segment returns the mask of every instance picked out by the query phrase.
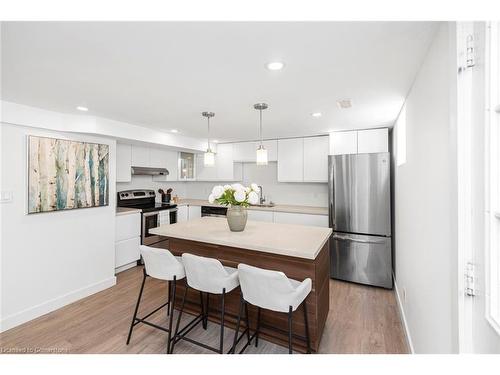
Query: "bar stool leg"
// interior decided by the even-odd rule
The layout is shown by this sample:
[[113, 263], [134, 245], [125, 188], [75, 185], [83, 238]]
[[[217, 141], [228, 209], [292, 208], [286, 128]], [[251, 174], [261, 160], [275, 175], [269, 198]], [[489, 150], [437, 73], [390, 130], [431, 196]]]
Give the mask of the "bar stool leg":
[[200, 302], [202, 318], [202, 325], [203, 329], [207, 330], [206, 313], [204, 305], [203, 294], [200, 290], [199, 295], [200, 293]]
[[171, 349], [171, 353], [173, 353], [175, 345], [181, 318], [185, 304], [186, 297], [188, 288], [188, 286], [186, 282], [185, 290], [183, 296], [182, 302], [181, 304], [181, 308], [178, 315], [176, 325], [174, 336], [172, 343]]
[[[169, 306], [170, 310], [168, 334], [167, 349], [167, 354], [170, 354], [171, 336], [172, 331], [172, 327], [174, 311], [176, 294], [176, 277], [175, 275], [173, 280], [172, 287], [172, 301], [171, 306]], [[169, 287], [169, 291], [170, 293], [170, 289]], [[170, 302], [170, 297], [169, 300]]]
[[255, 336], [255, 347], [258, 347], [258, 343], [260, 330], [261, 314], [261, 309], [262, 308], [258, 307], [257, 316], [257, 324]]
[[207, 297], [206, 298], [206, 314], [204, 322], [204, 328], [207, 329], [208, 320], [209, 314], [209, 307], [210, 293], [206, 293]]
[[292, 306], [289, 306], [288, 319], [288, 338], [289, 354], [292, 354]]
[[219, 353], [222, 354], [223, 354], [223, 348], [224, 328], [224, 323], [225, 303], [225, 294], [226, 290], [227, 289], [223, 288], [221, 299], [221, 318], [220, 322], [221, 322], [220, 336], [220, 340]]
[[[241, 318], [244, 302], [243, 296], [240, 291], [240, 304], [238, 316], [237, 320], [237, 324], [235, 329], [235, 333], [233, 341], [233, 345], [231, 349], [230, 353], [234, 354], [235, 352], [237, 341], [238, 336], [240, 327]], [[247, 325], [248, 323], [248, 318], [247, 320]]]
[[250, 331], [249, 316], [248, 309], [248, 305], [244, 300], [245, 312], [246, 321], [247, 333], [247, 341], [249, 345], [250, 343]]
[[167, 311], [167, 315], [168, 317], [170, 313], [170, 309], [171, 293], [171, 283], [172, 282], [168, 281], [168, 294]]
[[307, 312], [307, 307], [305, 299], [303, 302], [303, 308], [304, 316], [306, 340], [307, 346], [307, 354], [309, 354], [311, 353], [310, 340], [309, 330]]
[[135, 308], [133, 318], [130, 327], [127, 339], [126, 345], [129, 345], [133, 329], [135, 325], [135, 321], [136, 319], [139, 306], [143, 291], [147, 275], [145, 269], [143, 269], [143, 278], [141, 286], [140, 291]]

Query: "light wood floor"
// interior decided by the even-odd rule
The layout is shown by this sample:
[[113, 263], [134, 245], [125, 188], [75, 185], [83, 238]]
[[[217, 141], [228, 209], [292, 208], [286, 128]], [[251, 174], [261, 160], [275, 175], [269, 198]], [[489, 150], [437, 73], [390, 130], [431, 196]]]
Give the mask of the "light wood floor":
[[[119, 274], [116, 286], [91, 296], [0, 334], [0, 353], [30, 352], [57, 353], [164, 353], [166, 349], [166, 333], [142, 324], [136, 325], [130, 345], [125, 344], [129, 326], [142, 277], [142, 267], [136, 267]], [[404, 353], [408, 352], [393, 291], [330, 280], [330, 309], [320, 346], [319, 353]], [[148, 277], [140, 311], [146, 313], [165, 302], [167, 294], [166, 284]], [[207, 331], [198, 326], [188, 335], [215, 347], [218, 343], [219, 325], [209, 322]], [[245, 353], [286, 353], [287, 349], [271, 343], [261, 340], [258, 348], [249, 347]], [[175, 353], [212, 353], [182, 340], [176, 346]], [[167, 326], [166, 310], [162, 310], [148, 319], [160, 325]], [[225, 347], [227, 351], [232, 343], [234, 331], [226, 328]]]

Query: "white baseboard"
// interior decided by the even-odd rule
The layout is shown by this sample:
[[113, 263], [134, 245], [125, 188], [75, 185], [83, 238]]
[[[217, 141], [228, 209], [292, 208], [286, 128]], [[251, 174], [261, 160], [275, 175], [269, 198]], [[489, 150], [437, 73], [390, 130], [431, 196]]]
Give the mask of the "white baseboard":
[[395, 277], [394, 278], [394, 286], [396, 294], [397, 303], [398, 303], [399, 312], [403, 325], [405, 333], [407, 343], [411, 354], [415, 354], [413, 345], [409, 328], [407, 322], [404, 309]]
[[130, 263], [119, 267], [115, 268], [115, 275], [119, 273], [129, 269], [137, 266], [137, 261], [135, 261]]
[[53, 311], [81, 299], [96, 293], [113, 286], [116, 284], [116, 277], [114, 276], [110, 278], [74, 291], [27, 309], [4, 318], [0, 322], [0, 332], [3, 332]]

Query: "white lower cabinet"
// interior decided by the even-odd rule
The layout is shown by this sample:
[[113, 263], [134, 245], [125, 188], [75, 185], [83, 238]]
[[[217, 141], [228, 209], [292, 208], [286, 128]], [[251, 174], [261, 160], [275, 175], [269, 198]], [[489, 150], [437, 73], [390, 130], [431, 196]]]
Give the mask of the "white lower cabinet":
[[320, 215], [306, 214], [296, 213], [278, 212], [274, 212], [274, 222], [277, 223], [294, 224], [312, 226], [328, 227], [328, 215]]
[[136, 261], [140, 259], [140, 248], [139, 250], [140, 242], [140, 237], [133, 238], [121, 241], [115, 243], [115, 268], [118, 268]]
[[141, 217], [140, 213], [134, 213], [132, 214], [122, 215], [116, 216], [115, 225], [115, 269], [117, 269], [128, 264], [135, 262], [140, 259], [140, 251], [139, 247], [140, 243], [141, 221]]
[[247, 210], [248, 216], [248, 220], [257, 221], [270, 222], [274, 222], [274, 213], [271, 211]]
[[188, 215], [188, 219], [191, 220], [202, 217], [201, 216], [201, 206], [197, 206], [189, 205]]
[[189, 210], [189, 206], [178, 206], [177, 217], [177, 222], [183, 222], [188, 221]]
[[129, 214], [116, 216], [115, 225], [115, 242], [121, 241], [132, 238], [140, 236], [141, 230], [141, 213], [133, 213]]

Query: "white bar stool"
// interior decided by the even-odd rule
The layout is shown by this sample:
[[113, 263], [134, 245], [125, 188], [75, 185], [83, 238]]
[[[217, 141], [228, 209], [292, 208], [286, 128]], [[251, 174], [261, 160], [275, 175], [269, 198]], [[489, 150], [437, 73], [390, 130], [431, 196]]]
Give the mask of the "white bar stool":
[[[181, 257], [176, 257], [169, 251], [165, 249], [159, 249], [141, 245], [140, 252], [144, 261], [143, 278], [137, 302], [135, 308], [133, 317], [129, 331], [126, 344], [129, 344], [134, 327], [139, 323], [143, 323], [166, 332], [168, 332], [167, 349], [167, 353], [170, 353], [170, 348], [172, 327], [172, 323], [176, 294], [176, 281], [185, 278], [185, 272]], [[168, 298], [167, 302], [146, 315], [142, 318], [138, 318], [137, 315], [146, 279], [148, 276], [160, 280], [168, 281]], [[149, 317], [167, 305], [167, 315], [169, 315], [169, 327], [165, 328], [145, 320]], [[171, 294], [172, 296], [172, 304], [171, 301]]]
[[[243, 306], [249, 303], [257, 307], [257, 326], [254, 334], [249, 341], [255, 337], [255, 346], [258, 347], [258, 337], [261, 324], [260, 320], [261, 308], [278, 312], [288, 313], [288, 340], [289, 354], [292, 354], [292, 336], [305, 340], [307, 345], [307, 353], [311, 353], [306, 301], [305, 300], [311, 291], [312, 285], [311, 279], [307, 278], [301, 282], [289, 278], [282, 272], [263, 269], [243, 264], [238, 264], [238, 274], [241, 288], [240, 311], [240, 317]], [[292, 334], [292, 313], [302, 304], [303, 308], [305, 327], [305, 338], [298, 336]], [[234, 352], [237, 342], [236, 336], [239, 330], [240, 318], [239, 316], [232, 351]], [[266, 325], [266, 328], [282, 331], [274, 327]], [[249, 343], [239, 352], [242, 353]]]
[[[187, 283], [182, 302], [181, 309], [178, 316], [172, 346], [172, 353], [175, 345], [180, 340], [184, 340], [209, 350], [222, 354], [224, 342], [225, 295], [239, 286], [238, 273], [237, 269], [223, 266], [221, 262], [216, 259], [198, 256], [184, 252], [182, 259], [185, 269]], [[193, 326], [189, 328], [185, 327], [179, 333], [179, 326], [184, 307], [187, 291], [191, 288], [207, 295], [206, 310], [202, 304], [202, 313], [196, 318], [199, 318], [196, 325], [202, 322], [205, 330], [208, 322], [209, 306], [209, 298], [210, 294], [221, 295], [220, 322], [220, 336], [219, 347], [215, 348], [185, 336], [195, 327]], [[246, 334], [249, 338], [248, 320], [247, 318], [247, 327], [243, 334]]]

